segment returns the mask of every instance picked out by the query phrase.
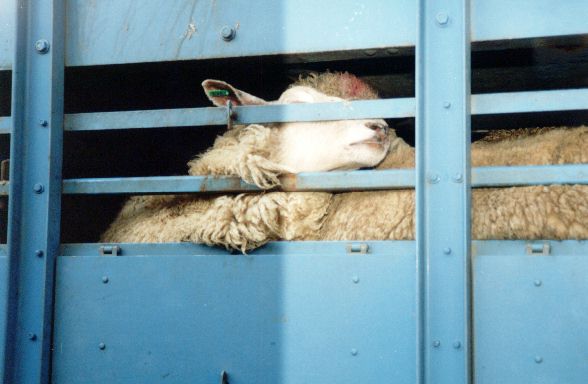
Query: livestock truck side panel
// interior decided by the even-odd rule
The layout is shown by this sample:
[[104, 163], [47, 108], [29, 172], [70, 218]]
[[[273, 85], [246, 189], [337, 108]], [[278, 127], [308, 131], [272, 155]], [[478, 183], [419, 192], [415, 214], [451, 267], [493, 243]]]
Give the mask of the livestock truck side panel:
[[[471, 239], [472, 190], [558, 184], [587, 186], [588, 164], [568, 164], [471, 167], [470, 143], [505, 129], [588, 125], [588, 3], [581, 0], [555, 1], [381, 0], [347, 1], [243, 1], [146, 0], [62, 1], [0, 0], [0, 160], [4, 163], [0, 186], [0, 332], [0, 375], [3, 383], [364, 383], [583, 383], [588, 375], [588, 245], [585, 238]], [[186, 194], [196, 197], [264, 191], [233, 176], [186, 176], [185, 164], [233, 125], [384, 118], [398, 136], [416, 147], [416, 168], [343, 170], [286, 175], [283, 186], [288, 192], [415, 190], [415, 240], [273, 241], [246, 254], [195, 243], [102, 243], [98, 241], [129, 195]], [[220, 79], [267, 100], [275, 100], [293, 79], [325, 71], [353, 73], [376, 90], [381, 98], [322, 104], [212, 107], [200, 85], [204, 79]], [[579, 223], [588, 207], [577, 206]], [[534, 214], [557, 216], [538, 207]]]

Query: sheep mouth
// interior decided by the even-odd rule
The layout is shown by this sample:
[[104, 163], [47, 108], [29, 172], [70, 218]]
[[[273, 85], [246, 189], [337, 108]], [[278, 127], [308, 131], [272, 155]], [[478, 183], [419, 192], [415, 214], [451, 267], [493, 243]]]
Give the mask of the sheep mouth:
[[350, 146], [364, 145], [381, 147], [385, 147], [387, 145], [386, 144], [385, 140], [375, 139], [376, 138], [372, 138], [370, 139], [364, 140], [356, 142], [350, 144]]

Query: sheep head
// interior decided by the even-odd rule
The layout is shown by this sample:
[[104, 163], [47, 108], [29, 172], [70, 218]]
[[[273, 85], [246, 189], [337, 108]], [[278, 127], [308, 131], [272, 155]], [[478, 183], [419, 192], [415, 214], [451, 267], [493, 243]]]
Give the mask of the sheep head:
[[[380, 119], [349, 120], [318, 122], [298, 122], [275, 124], [271, 125], [277, 139], [275, 148], [271, 149], [271, 159], [293, 173], [303, 172], [354, 169], [375, 166], [383, 160], [389, 149], [388, 127], [385, 121]], [[277, 101], [267, 101], [247, 93], [219, 80], [205, 80], [202, 85], [208, 97], [215, 106], [225, 106], [229, 100], [234, 106], [277, 104], [344, 102], [343, 98], [329, 95], [311, 87], [302, 85], [295, 85], [283, 92]]]

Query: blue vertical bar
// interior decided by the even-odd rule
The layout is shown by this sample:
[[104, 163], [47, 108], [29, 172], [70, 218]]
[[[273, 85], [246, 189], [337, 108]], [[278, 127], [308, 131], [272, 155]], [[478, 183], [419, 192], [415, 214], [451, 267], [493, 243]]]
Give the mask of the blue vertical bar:
[[418, 12], [418, 35], [416, 51], [417, 138], [417, 246], [419, 277], [418, 289], [420, 298], [417, 366], [419, 383], [467, 383], [471, 382], [470, 345], [470, 112], [470, 51], [469, 0], [444, 0], [436, 1], [420, 0]]
[[64, 31], [65, 17], [63, 0], [18, 0], [16, 6], [16, 37], [15, 56], [13, 69], [11, 155], [8, 248], [10, 279], [8, 302], [5, 359], [3, 363], [3, 383], [49, 383], [49, 378], [55, 260], [59, 245], [62, 143], [63, 119]]

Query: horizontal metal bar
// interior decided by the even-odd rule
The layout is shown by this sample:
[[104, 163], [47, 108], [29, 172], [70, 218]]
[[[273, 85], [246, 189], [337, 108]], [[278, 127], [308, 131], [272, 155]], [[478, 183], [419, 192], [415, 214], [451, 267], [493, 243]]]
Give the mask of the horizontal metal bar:
[[579, 110], [588, 110], [588, 88], [577, 89], [521, 92], [482, 94], [472, 95], [471, 102], [472, 114], [480, 115], [489, 114], [503, 114], [512, 113], [537, 112]]
[[[64, 181], [64, 194], [94, 194], [171, 193], [210, 192], [243, 192], [260, 190], [254, 185], [248, 184], [235, 177], [181, 176], [177, 177], [124, 178], [110, 179], [72, 179]], [[355, 171], [304, 173], [296, 175], [288, 175], [281, 178], [284, 191], [342, 191], [364, 189], [377, 189], [408, 188], [414, 185], [414, 170], [361, 171]]]
[[[68, 179], [63, 181], [63, 194], [154, 194], [212, 192], [246, 192], [260, 190], [254, 185], [248, 184], [236, 177], [182, 176], [165, 176], [161, 177], [101, 178]], [[337, 171], [331, 172], [303, 173], [295, 175], [286, 175], [281, 178], [284, 191], [330, 191], [379, 190], [409, 188], [415, 188], [415, 174], [413, 169], [390, 169], [386, 170]], [[588, 164], [567, 164], [563, 165], [481, 167], [472, 168], [472, 187], [490, 187], [562, 184], [588, 184]], [[8, 183], [0, 184], [0, 196], [8, 194]]]
[[[102, 178], [67, 179], [63, 183], [63, 194], [152, 194], [211, 192], [246, 192], [260, 190], [254, 185], [248, 184], [236, 177], [180, 176], [166, 176], [162, 177]], [[391, 169], [387, 170], [336, 171], [332, 172], [302, 173], [295, 175], [285, 175], [281, 179], [284, 191], [328, 191], [379, 190], [407, 188], [415, 188], [415, 174], [413, 169]], [[478, 167], [472, 169], [472, 187], [490, 187], [562, 184], [588, 184], [588, 164], [567, 164], [565, 165], [525, 166]], [[8, 183], [0, 185], [0, 196], [8, 194]]]
[[10, 132], [11, 127], [12, 123], [12, 117], [10, 116], [0, 116], [0, 134], [9, 134]]
[[481, 167], [473, 168], [472, 173], [472, 186], [477, 187], [521, 186], [526, 185], [574, 184], [588, 184], [588, 164], [567, 164], [565, 165], [529, 166], [523, 167], [519, 166], [513, 167], [508, 166], [498, 167]]
[[[366, 100], [340, 103], [297, 104], [235, 107], [236, 117], [234, 121], [237, 124], [304, 121], [322, 121], [348, 119], [415, 117], [415, 98], [396, 98], [396, 99]], [[206, 107], [208, 108], [194, 108], [71, 114], [65, 115], [64, 130], [71, 131], [172, 127], [226, 125], [226, 111], [222, 108]], [[552, 111], [579, 110], [588, 110], [588, 88], [580, 89], [486, 94], [472, 95], [472, 115]], [[10, 132], [11, 117], [0, 117], [0, 134], [6, 134]]]
[[[320, 4], [330, 12], [316, 12], [316, 2], [308, 0], [287, 1], [261, 0], [246, 3], [226, 0], [221, 3], [186, 0], [149, 0], [138, 3], [133, 0], [106, 0], [90, 2], [79, 1], [67, 1], [66, 65], [71, 66], [204, 59], [208, 58], [282, 54], [304, 54], [329, 51], [361, 50], [394, 47], [414, 46], [416, 37], [416, 0], [345, 2], [326, 0]], [[556, 2], [549, 0], [488, 0], [472, 2], [472, 41], [506, 40], [579, 34], [586, 33], [585, 16], [588, 12], [588, 3], [584, 0], [571, 0]], [[0, 0], [0, 53], [0, 71], [12, 67], [15, 0]], [[224, 25], [237, 28], [235, 38], [229, 42], [223, 41], [219, 33]], [[394, 25], [394, 34], [389, 30]]]
[[[415, 241], [395, 240], [393, 241], [287, 241], [272, 242], [252, 252], [256, 254], [306, 254], [327, 255], [333, 252], [341, 252], [347, 244], [367, 243], [370, 250], [376, 251], [382, 248], [393, 250], [390, 254], [414, 254], [415, 246]], [[177, 255], [193, 256], [217, 254], [226, 254], [227, 251], [221, 248], [192, 243], [127, 243], [119, 244], [121, 251], [121, 256], [140, 256]], [[473, 240], [472, 245], [474, 256], [491, 256], [518, 255], [528, 257], [525, 252], [528, 241], [524, 240]], [[588, 250], [588, 241], [583, 240], [550, 241], [552, 255], [585, 255]], [[102, 243], [73, 243], [61, 245], [61, 256], [101, 256], [99, 251]], [[543, 240], [533, 240], [534, 243], [541, 243]], [[4, 246], [0, 245], [0, 255]]]
[[[339, 120], [344, 119], [361, 119], [373, 117], [384, 118], [397, 118], [414, 115], [414, 100], [410, 98], [398, 98], [400, 99], [367, 100], [339, 103], [293, 104], [270, 105], [253, 107], [249, 106], [235, 107], [234, 124], [244, 124], [278, 122]], [[88, 130], [142, 128], [223, 125], [227, 125], [227, 117], [225, 108], [209, 108], [199, 108], [156, 110], [120, 112], [87, 113], [66, 115], [65, 122], [65, 130], [77, 131]]]

